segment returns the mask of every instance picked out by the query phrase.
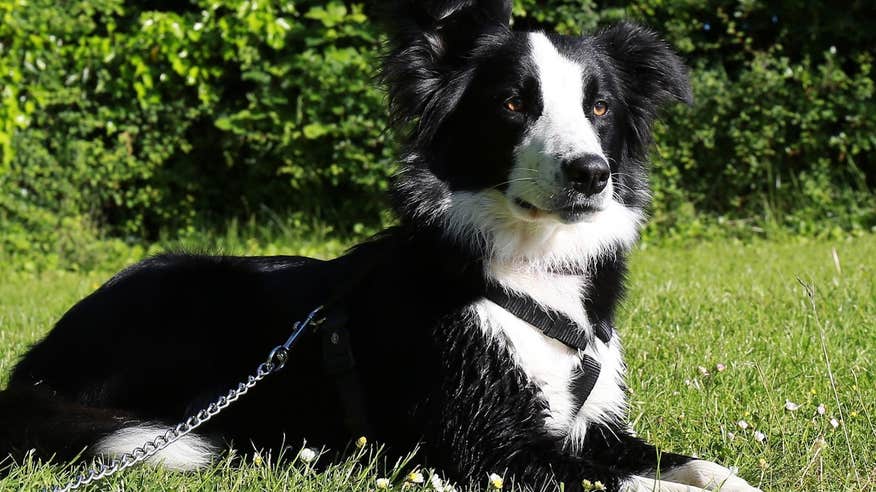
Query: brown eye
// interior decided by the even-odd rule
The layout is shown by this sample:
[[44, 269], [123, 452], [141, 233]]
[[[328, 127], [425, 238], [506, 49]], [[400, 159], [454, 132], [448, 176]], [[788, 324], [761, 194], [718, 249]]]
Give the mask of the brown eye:
[[604, 116], [608, 110], [608, 106], [607, 102], [603, 100], [599, 100], [594, 103], [593, 108], [593, 114], [598, 117]]
[[517, 97], [512, 97], [504, 102], [504, 108], [509, 111], [514, 112], [519, 112], [523, 111], [524, 107], [523, 103], [521, 99]]

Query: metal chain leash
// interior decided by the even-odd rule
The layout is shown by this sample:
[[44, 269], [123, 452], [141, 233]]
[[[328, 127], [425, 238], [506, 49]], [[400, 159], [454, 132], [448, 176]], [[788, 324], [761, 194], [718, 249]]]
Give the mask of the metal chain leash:
[[146, 460], [206, 423], [244, 395], [266, 377], [283, 369], [288, 359], [290, 348], [305, 328], [313, 324], [319, 324], [323, 320], [315, 321], [315, 317], [324, 307], [319, 306], [308, 314], [304, 320], [294, 323], [292, 333], [286, 342], [273, 348], [265, 361], [258, 365], [255, 373], [201, 410], [162, 434], [105, 464], [100, 462], [94, 465], [85, 473], [79, 475], [62, 486], [57, 486], [51, 489], [52, 492], [67, 492], [103, 479]]

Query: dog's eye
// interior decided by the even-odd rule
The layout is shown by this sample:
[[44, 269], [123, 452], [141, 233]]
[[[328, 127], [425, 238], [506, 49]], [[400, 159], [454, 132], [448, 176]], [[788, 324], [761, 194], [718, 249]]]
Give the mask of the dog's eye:
[[521, 112], [524, 110], [524, 106], [523, 102], [520, 98], [515, 96], [510, 98], [505, 101], [503, 105], [505, 109], [511, 112]]
[[608, 110], [608, 103], [603, 100], [599, 100], [594, 103], [593, 108], [593, 114], [598, 117], [604, 116]]

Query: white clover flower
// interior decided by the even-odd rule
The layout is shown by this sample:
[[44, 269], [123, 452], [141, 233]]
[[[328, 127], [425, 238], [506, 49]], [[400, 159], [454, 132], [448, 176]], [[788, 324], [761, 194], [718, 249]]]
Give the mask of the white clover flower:
[[826, 408], [824, 404], [819, 404], [817, 408], [817, 413], [820, 415], [824, 415], [826, 412]]
[[744, 430], [748, 428], [749, 426], [749, 424], [744, 420], [739, 420], [737, 423], [738, 427], [739, 427]]
[[359, 449], [360, 449], [364, 448], [367, 444], [367, 438], [364, 436], [360, 436], [355, 442], [355, 446]]
[[430, 484], [433, 489], [437, 491], [443, 492], [445, 490], [443, 481], [439, 475], [433, 471], [429, 478]]
[[786, 410], [791, 411], [795, 411], [799, 409], [799, 405], [789, 400], [786, 400], [785, 407]]
[[813, 444], [813, 451], [817, 451], [827, 446], [827, 444], [824, 438], [819, 436], [820, 437], [816, 438]]
[[707, 377], [710, 375], [708, 369], [702, 366], [698, 366], [698, 370], [703, 377]]
[[606, 490], [604, 484], [600, 481], [590, 482], [592, 481], [586, 480], [582, 480], [582, 486], [583, 490], [587, 492], [596, 491], [602, 491]]
[[829, 51], [831, 55], [836, 55], [837, 51], [837, 49], [834, 45], [830, 46]]
[[716, 365], [716, 369], [718, 372], [722, 372], [726, 370], [726, 366], [724, 364], [720, 363], [719, 363], [717, 364]]
[[416, 484], [422, 484], [425, 480], [423, 474], [418, 470], [414, 470], [407, 475], [406, 480], [409, 482]]
[[732, 440], [735, 438], [735, 434], [732, 432], [728, 431], [727, 433], [726, 431], [726, 436], [728, 440]]
[[317, 456], [317, 452], [310, 448], [304, 447], [298, 454], [298, 458], [305, 463], [309, 463], [313, 461]]
[[840, 424], [838, 420], [835, 418], [831, 418], [830, 420], [830, 424], [834, 429], [838, 428]]
[[499, 490], [503, 488], [503, 478], [499, 475], [495, 473], [491, 473], [489, 476], [489, 482], [492, 489]]
[[766, 436], [763, 432], [759, 431], [755, 431], [754, 433], [754, 437], [757, 442], [761, 442], [762, 443], [766, 438]]
[[390, 483], [389, 479], [385, 478], [377, 478], [375, 484], [377, 489], [381, 490], [385, 490], [389, 488], [390, 484]]

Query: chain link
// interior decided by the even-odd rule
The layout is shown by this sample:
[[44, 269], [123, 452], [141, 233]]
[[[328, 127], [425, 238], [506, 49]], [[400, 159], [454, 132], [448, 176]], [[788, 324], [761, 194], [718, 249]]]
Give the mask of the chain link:
[[315, 317], [322, 309], [322, 305], [308, 314], [305, 320], [294, 324], [292, 333], [285, 343], [272, 349], [267, 359], [258, 366], [256, 372], [210, 404], [167, 431], [107, 463], [98, 462], [86, 472], [69, 481], [65, 485], [52, 487], [51, 492], [68, 492], [110, 476], [150, 458], [210, 420], [245, 394], [267, 376], [283, 369], [288, 359], [288, 353], [297, 338], [307, 326], [321, 323], [323, 320], [315, 321]]

